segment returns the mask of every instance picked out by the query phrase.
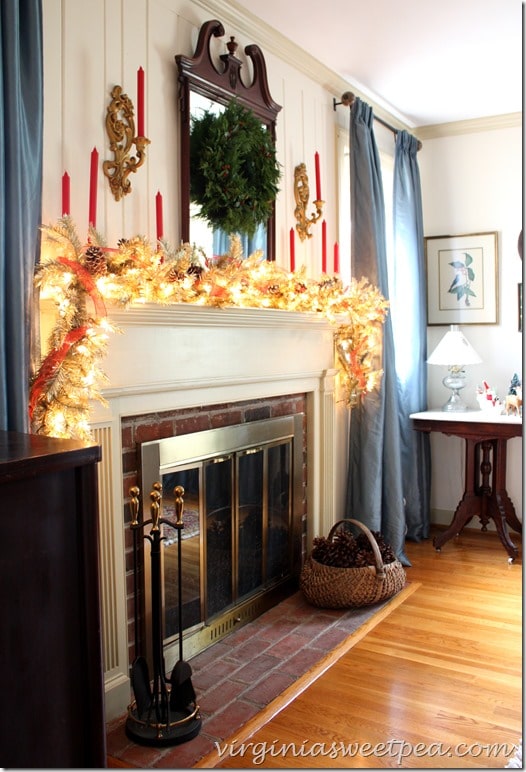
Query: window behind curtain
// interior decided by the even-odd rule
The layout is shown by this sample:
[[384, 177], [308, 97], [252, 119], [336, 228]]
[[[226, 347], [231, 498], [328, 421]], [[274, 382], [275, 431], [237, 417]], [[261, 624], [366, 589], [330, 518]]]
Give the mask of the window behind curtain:
[[[336, 146], [337, 150], [339, 231], [338, 236], [341, 257], [340, 266], [340, 274], [344, 285], [350, 284], [351, 275], [350, 256], [351, 244], [350, 193], [349, 128], [338, 127]], [[380, 156], [384, 193], [388, 270], [390, 278], [393, 268], [393, 186], [395, 138], [392, 132], [379, 125], [375, 126], [375, 136]], [[330, 256], [328, 261], [330, 266]]]
[[[340, 127], [337, 130], [337, 158], [339, 197], [338, 207], [339, 211], [339, 236], [341, 260], [341, 276], [344, 286], [348, 284], [351, 278], [350, 255], [351, 232], [350, 211], [350, 171], [349, 148], [349, 131]], [[394, 287], [394, 273], [396, 268], [393, 239], [393, 193], [395, 138], [392, 132], [379, 125], [375, 126], [375, 135], [380, 157], [385, 210], [387, 262], [389, 287]], [[395, 337], [396, 374], [403, 384], [409, 369], [409, 363], [404, 360], [404, 353], [409, 351], [402, 345], [397, 346], [396, 331], [396, 320], [393, 316], [393, 330]], [[398, 315], [405, 312], [413, 315], [414, 309], [409, 305], [398, 303], [396, 310]], [[398, 270], [403, 270], [403, 266], [398, 266]], [[406, 329], [406, 325], [402, 325], [402, 329]]]

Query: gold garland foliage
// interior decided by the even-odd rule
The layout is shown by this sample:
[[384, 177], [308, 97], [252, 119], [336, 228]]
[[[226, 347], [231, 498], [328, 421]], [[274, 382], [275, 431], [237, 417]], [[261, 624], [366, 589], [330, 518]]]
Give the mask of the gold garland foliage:
[[116, 330], [107, 319], [106, 303], [126, 307], [135, 302], [166, 304], [183, 303], [221, 307], [246, 307], [322, 313], [333, 326], [342, 379], [349, 406], [354, 406], [361, 396], [377, 387], [382, 375], [378, 353], [388, 303], [376, 288], [363, 279], [344, 287], [339, 278], [324, 276], [317, 280], [307, 279], [304, 268], [291, 273], [268, 261], [258, 252], [244, 259], [239, 237], [232, 236], [228, 254], [210, 258], [196, 245], [182, 244], [174, 249], [163, 240], [154, 246], [143, 236], [121, 239], [115, 247], [108, 247], [100, 234], [90, 228], [88, 243], [81, 243], [71, 217], [63, 217], [55, 225], [43, 226], [42, 258], [35, 275], [35, 283], [43, 296], [51, 297], [56, 304], [57, 318], [49, 339], [48, 351], [31, 383], [29, 406], [32, 432], [50, 436], [92, 440], [89, 423], [91, 399], [105, 402], [100, 391], [106, 380], [99, 363], [105, 355], [108, 336]]

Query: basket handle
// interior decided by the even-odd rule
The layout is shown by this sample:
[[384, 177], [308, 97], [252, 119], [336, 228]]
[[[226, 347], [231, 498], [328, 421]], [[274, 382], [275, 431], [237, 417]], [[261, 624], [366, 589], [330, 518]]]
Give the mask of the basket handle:
[[367, 537], [370, 543], [374, 555], [376, 566], [376, 575], [377, 579], [385, 579], [385, 566], [382, 559], [381, 553], [375, 538], [369, 529], [369, 528], [359, 521], [351, 518], [347, 518], [337, 521], [331, 528], [328, 535], [328, 540], [330, 541], [339, 526], [345, 523], [352, 523], [361, 529]]

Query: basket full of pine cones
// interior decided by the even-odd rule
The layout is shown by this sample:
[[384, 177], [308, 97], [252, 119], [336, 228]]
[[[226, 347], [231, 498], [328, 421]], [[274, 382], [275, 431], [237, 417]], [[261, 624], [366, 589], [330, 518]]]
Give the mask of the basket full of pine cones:
[[[390, 598], [402, 589], [406, 582], [405, 570], [380, 532], [372, 532], [360, 521], [348, 518], [337, 522], [333, 525], [327, 537], [315, 537], [312, 552], [306, 560], [300, 575], [300, 588], [309, 603], [322, 608], [346, 608], [367, 606]], [[342, 528], [347, 522], [359, 528], [360, 533], [356, 537], [348, 528]]]

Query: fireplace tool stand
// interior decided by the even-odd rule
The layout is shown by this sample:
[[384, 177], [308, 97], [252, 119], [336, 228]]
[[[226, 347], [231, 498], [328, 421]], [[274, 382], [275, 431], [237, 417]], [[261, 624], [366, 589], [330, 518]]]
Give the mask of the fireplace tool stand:
[[[179, 636], [180, 662], [176, 664], [174, 671], [183, 664], [186, 678], [181, 685], [189, 703], [176, 692], [180, 684], [172, 677], [171, 689], [168, 688], [164, 662], [161, 607], [161, 541], [165, 538], [161, 535], [160, 524], [165, 523], [177, 529], [180, 546], [182, 523], [183, 488], [176, 489], [176, 523], [160, 517], [161, 499], [161, 483], [155, 483], [150, 494], [151, 506], [151, 519], [142, 522], [138, 521], [138, 490], [133, 488], [132, 501], [134, 512], [130, 526], [133, 531], [142, 530], [148, 525], [153, 525], [149, 534], [143, 536], [151, 543], [151, 589], [153, 682], [151, 686], [146, 662], [138, 669], [134, 670], [136, 662], [132, 668], [132, 684], [135, 698], [129, 707], [125, 730], [129, 738], [143, 745], [158, 746], [181, 744], [194, 738], [200, 731], [202, 722], [190, 679], [191, 669], [189, 663], [182, 663], [182, 625], [180, 621]], [[182, 620], [182, 600], [180, 563], [181, 551], [179, 547], [179, 620]], [[136, 562], [133, 569], [137, 572]]]

